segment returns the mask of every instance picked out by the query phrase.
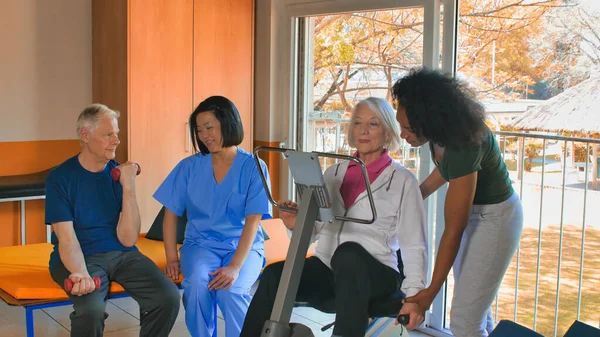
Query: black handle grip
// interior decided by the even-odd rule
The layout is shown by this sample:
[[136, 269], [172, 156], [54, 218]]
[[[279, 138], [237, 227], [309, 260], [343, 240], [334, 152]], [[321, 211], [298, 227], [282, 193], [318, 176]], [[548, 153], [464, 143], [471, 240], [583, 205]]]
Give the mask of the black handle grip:
[[404, 325], [408, 325], [410, 320], [410, 316], [409, 314], [405, 314], [403, 315], [398, 315], [396, 319], [398, 323]]

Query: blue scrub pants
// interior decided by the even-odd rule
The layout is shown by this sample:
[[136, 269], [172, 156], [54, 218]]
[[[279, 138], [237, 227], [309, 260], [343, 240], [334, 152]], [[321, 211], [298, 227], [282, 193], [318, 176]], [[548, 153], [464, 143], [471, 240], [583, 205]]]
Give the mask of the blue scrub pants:
[[250, 289], [259, 276], [265, 260], [262, 254], [254, 250], [250, 251], [240, 271], [238, 278], [229, 290], [209, 290], [208, 285], [212, 277], [208, 275], [221, 267], [229, 265], [235, 251], [225, 249], [211, 248], [192, 243], [185, 243], [180, 250], [180, 261], [184, 280], [182, 284], [184, 290], [183, 295], [183, 303], [186, 311], [185, 318], [187, 327], [192, 337], [217, 337], [217, 304], [221, 310], [225, 323], [225, 337], [239, 337], [251, 299]]

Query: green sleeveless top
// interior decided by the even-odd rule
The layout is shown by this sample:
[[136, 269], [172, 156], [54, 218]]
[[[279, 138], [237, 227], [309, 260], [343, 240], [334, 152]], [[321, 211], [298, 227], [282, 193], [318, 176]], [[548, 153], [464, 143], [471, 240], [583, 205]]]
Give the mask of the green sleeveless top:
[[433, 145], [430, 141], [431, 154], [434, 162], [441, 174], [443, 178], [447, 181], [467, 175], [477, 171], [478, 173], [476, 189], [473, 205], [492, 204], [496, 204], [504, 201], [511, 197], [514, 192], [508, 172], [497, 142], [491, 131], [487, 131], [484, 140], [479, 145], [472, 145], [458, 149], [446, 147], [441, 162], [436, 161]]

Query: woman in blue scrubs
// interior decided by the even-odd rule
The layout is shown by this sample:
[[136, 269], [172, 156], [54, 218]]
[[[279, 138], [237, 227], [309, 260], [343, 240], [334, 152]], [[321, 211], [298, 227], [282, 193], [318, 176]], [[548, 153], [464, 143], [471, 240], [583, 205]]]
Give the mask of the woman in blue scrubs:
[[[237, 147], [243, 140], [243, 127], [238, 111], [234, 104], [225, 97], [213, 96], [200, 103], [189, 118], [194, 148], [197, 153], [182, 160], [172, 171], [154, 194], [154, 198], [166, 207], [163, 225], [163, 237], [167, 259], [165, 271], [170, 278], [176, 279], [183, 273], [183, 301], [186, 313], [186, 326], [193, 337], [217, 336], [216, 306], [218, 305], [224, 317], [227, 337], [239, 336], [251, 298], [249, 292], [265, 263], [263, 231], [259, 229], [261, 219], [270, 218], [271, 210], [253, 155]], [[176, 230], [177, 216], [181, 216], [185, 211], [188, 218], [184, 241], [178, 258], [176, 242]], [[262, 169], [269, 181], [266, 165], [261, 161]]]

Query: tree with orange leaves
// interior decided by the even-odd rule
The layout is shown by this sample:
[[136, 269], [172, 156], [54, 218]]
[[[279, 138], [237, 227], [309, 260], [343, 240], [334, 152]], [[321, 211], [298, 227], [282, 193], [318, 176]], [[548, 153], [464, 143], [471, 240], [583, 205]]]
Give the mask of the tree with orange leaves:
[[[561, 65], [555, 60], [564, 60], [580, 44], [572, 45], [560, 39], [561, 34], [550, 34], [551, 15], [564, 15], [565, 10], [578, 5], [568, 0], [460, 0], [457, 75], [468, 79], [481, 99], [509, 100], [534, 94], [533, 86], [541, 80], [559, 78], [571, 70], [571, 63], [565, 62]], [[395, 79], [407, 70], [422, 65], [423, 9], [409, 9], [332, 15], [313, 18], [314, 30], [314, 110], [343, 110], [350, 111], [355, 101], [365, 96], [374, 95], [390, 97], [390, 89]]]

